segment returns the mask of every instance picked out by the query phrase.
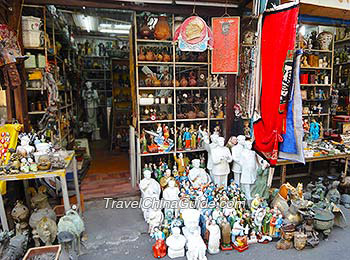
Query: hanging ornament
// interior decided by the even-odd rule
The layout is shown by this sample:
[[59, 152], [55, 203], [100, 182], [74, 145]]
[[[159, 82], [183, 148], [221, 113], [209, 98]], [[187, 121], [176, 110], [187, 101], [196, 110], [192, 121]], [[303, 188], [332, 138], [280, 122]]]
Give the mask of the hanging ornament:
[[205, 51], [209, 48], [213, 48], [213, 38], [211, 30], [206, 23], [201, 17], [197, 16], [191, 16], [185, 20], [177, 30], [176, 29], [174, 40], [179, 42], [179, 50], [184, 51], [201, 52]]

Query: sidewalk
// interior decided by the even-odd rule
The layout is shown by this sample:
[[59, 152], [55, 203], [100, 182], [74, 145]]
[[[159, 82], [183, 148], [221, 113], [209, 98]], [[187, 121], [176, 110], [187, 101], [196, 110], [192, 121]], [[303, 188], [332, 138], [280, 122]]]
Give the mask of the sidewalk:
[[[93, 201], [87, 203], [84, 218], [88, 236], [88, 240], [85, 243], [86, 248], [83, 248], [83, 255], [80, 256], [79, 260], [117, 260], [154, 259], [151, 246], [154, 242], [147, 233], [147, 226], [145, 223], [140, 209], [105, 209], [105, 200]], [[208, 260], [217, 260], [238, 258], [241, 260], [291, 260], [341, 259], [342, 260], [349, 259], [350, 251], [349, 240], [350, 242], [350, 228], [342, 229], [335, 227], [330, 236], [328, 241], [321, 241], [318, 247], [313, 249], [306, 249], [299, 251], [292, 249], [284, 251], [276, 250], [274, 242], [266, 245], [258, 244], [251, 245], [249, 249], [241, 254], [236, 251], [231, 251], [221, 252], [217, 255], [211, 255], [207, 254]], [[349, 224], [350, 218], [350, 211], [343, 208]], [[176, 258], [182, 260], [187, 258]], [[167, 257], [162, 259], [171, 259]]]

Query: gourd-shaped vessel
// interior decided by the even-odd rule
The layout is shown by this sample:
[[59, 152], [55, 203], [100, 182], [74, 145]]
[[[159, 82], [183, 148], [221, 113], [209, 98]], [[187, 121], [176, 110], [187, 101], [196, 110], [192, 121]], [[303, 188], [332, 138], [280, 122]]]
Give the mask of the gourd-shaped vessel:
[[144, 20], [142, 26], [140, 28], [140, 36], [144, 39], [148, 39], [152, 36], [152, 32], [148, 25], [148, 22], [149, 20], [147, 16], [144, 16]]
[[182, 78], [180, 82], [181, 87], [187, 87], [188, 83], [187, 78], [186, 80], [185, 76], [182, 76]]
[[169, 25], [166, 16], [160, 16], [159, 15], [157, 24], [155, 26], [154, 37], [158, 40], [166, 40], [170, 38], [171, 34], [170, 26]]

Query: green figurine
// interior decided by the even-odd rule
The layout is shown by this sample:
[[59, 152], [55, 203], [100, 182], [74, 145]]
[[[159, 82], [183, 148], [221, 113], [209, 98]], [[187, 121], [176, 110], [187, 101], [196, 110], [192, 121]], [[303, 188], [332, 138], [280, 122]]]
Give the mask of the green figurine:
[[260, 167], [259, 167], [257, 171], [257, 179], [255, 185], [252, 190], [251, 194], [254, 195], [258, 194], [259, 196], [260, 197], [265, 199], [266, 201], [269, 197], [269, 189], [267, 185], [268, 178], [269, 174], [269, 168], [264, 168], [264, 166]]

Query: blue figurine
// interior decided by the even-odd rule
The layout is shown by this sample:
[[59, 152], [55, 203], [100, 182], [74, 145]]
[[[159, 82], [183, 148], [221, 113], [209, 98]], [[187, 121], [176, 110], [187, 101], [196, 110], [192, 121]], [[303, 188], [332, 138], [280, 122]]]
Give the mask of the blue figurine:
[[313, 119], [310, 125], [310, 137], [312, 141], [317, 140], [319, 138], [320, 134], [320, 126], [318, 122], [317, 123], [315, 119]]

